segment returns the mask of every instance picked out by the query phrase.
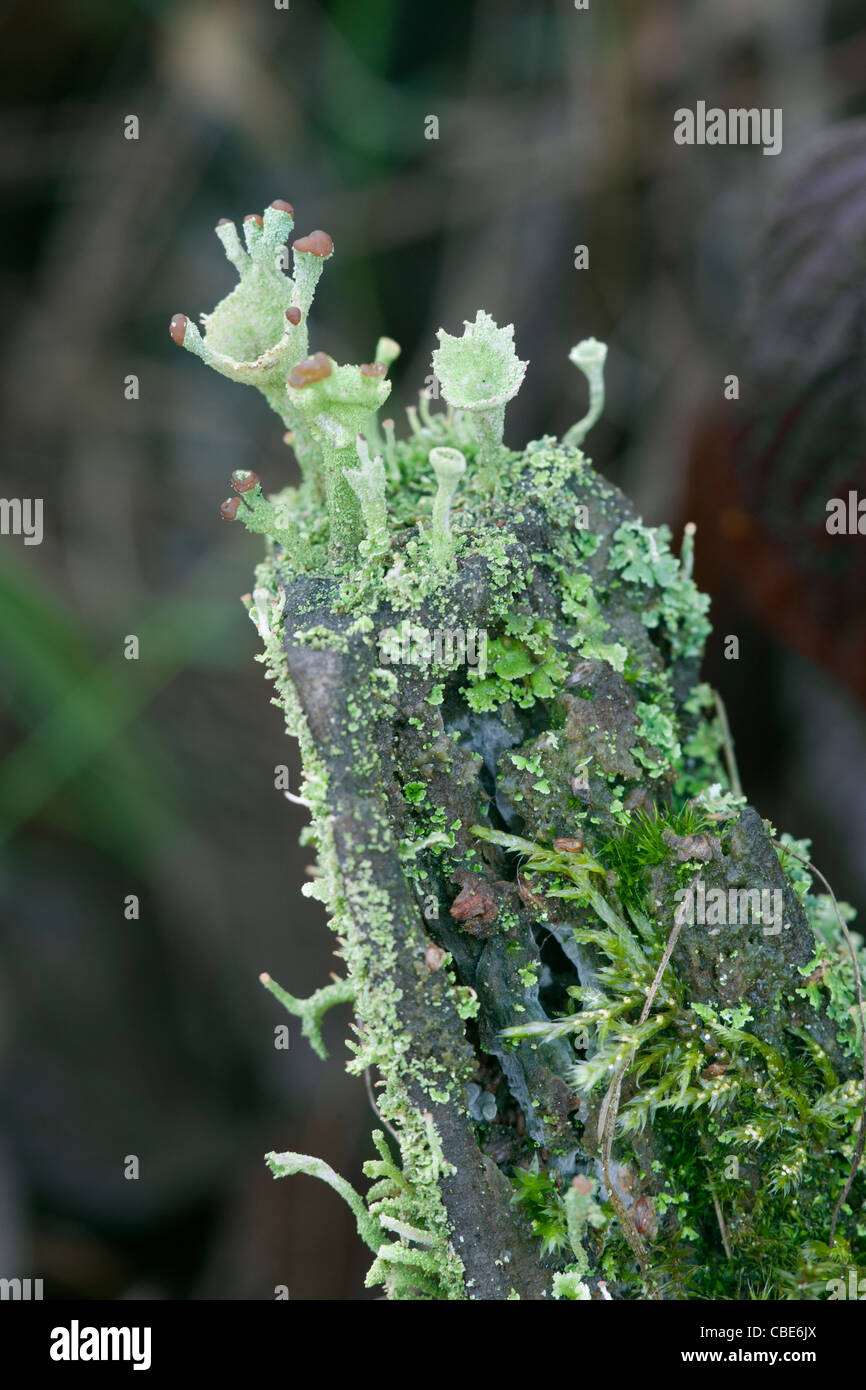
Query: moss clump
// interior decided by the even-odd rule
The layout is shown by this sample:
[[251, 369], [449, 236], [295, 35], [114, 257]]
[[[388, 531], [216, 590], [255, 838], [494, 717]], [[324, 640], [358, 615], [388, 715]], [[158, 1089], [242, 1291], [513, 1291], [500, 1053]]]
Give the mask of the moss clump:
[[[846, 1068], [846, 1057], [860, 1056], [859, 1011], [852, 965], [837, 930], [798, 971], [812, 982], [782, 1004], [782, 996], [742, 990], [743, 960], [756, 946], [743, 932], [739, 950], [718, 952], [719, 982], [738, 981], [712, 1003], [698, 1000], [689, 969], [690, 943], [675, 953], [649, 1015], [641, 1011], [665, 948], [664, 916], [652, 907], [662, 879], [669, 890], [680, 873], [699, 874], [709, 851], [726, 860], [720, 843], [712, 844], [705, 812], [691, 806], [674, 818], [640, 818], [631, 832], [605, 842], [600, 858], [612, 866], [613, 883], [604, 906], [592, 878], [603, 866], [584, 855], [570, 858], [506, 835], [492, 836], [501, 846], [523, 855], [532, 889], [547, 899], [567, 899], [593, 908], [593, 922], [573, 929], [574, 941], [598, 953], [593, 983], [569, 988], [571, 1011], [551, 1022], [509, 1029], [511, 1038], [579, 1037], [584, 1056], [570, 1071], [571, 1084], [588, 1103], [591, 1124], [601, 1097], [626, 1062], [627, 1077], [617, 1120], [620, 1160], [640, 1176], [644, 1222], [654, 1228], [649, 1268], [654, 1285], [670, 1297], [726, 1298], [819, 1296], [828, 1270], [866, 1265], [863, 1179], [859, 1174], [843, 1211], [843, 1233], [831, 1248], [817, 1237], [831, 1229], [834, 1207], [851, 1165], [854, 1136], [863, 1107], [862, 1082]], [[671, 838], [694, 856], [672, 873], [669, 862]], [[825, 902], [803, 893], [805, 911], [828, 925]], [[833, 977], [826, 963], [833, 954]], [[552, 1230], [555, 1212], [546, 1214]]]

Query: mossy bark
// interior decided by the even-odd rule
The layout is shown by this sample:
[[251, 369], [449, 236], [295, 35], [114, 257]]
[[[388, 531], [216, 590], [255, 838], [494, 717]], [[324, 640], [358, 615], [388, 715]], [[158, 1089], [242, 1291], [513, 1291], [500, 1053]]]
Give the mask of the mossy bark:
[[[542, 1297], [548, 1278], [538, 1265], [536, 1244], [511, 1202], [511, 1185], [480, 1148], [457, 1086], [447, 1099], [436, 1099], [458, 1078], [470, 1079], [475, 1069], [473, 1052], [445, 979], [428, 968], [424, 956], [431, 937], [404, 875], [398, 852], [399, 822], [391, 813], [398, 772], [394, 759], [395, 721], [372, 719], [362, 728], [352, 696], [371, 673], [370, 644], [359, 638], [344, 653], [293, 644], [293, 606], [301, 611], [304, 630], [315, 624], [338, 631], [332, 613], [336, 585], [302, 583], [289, 587], [285, 631], [286, 667], [328, 777], [328, 805], [344, 912], [351, 915], [356, 957], [364, 956], [358, 987], [357, 1017], [361, 1033], [385, 1029], [406, 1045], [395, 1053], [388, 1039], [372, 1040], [370, 1060], [393, 1070], [390, 1076], [418, 1112], [431, 1115], [450, 1174], [442, 1174], [441, 1189], [453, 1245], [463, 1265], [467, 1286], [478, 1299], [504, 1299], [514, 1287], [524, 1299]], [[390, 1004], [383, 1019], [382, 1000]]]
[[[511, 574], [525, 577], [517, 607], [524, 627], [550, 623], [551, 648], [566, 675], [551, 698], [524, 698], [524, 686], [491, 711], [470, 708], [466, 670], [411, 664], [392, 667], [385, 682], [376, 637], [400, 618], [386, 598], [367, 603], [361, 631], [339, 581], [292, 576], [277, 555], [273, 564], [285, 590], [282, 659], [327, 781], [327, 794], [314, 816], [314, 836], [327, 821], [333, 847], [326, 892], [357, 992], [356, 1017], [364, 1063], [377, 1067], [385, 1083], [383, 1111], [400, 1133], [411, 1112], [433, 1123], [446, 1165], [436, 1180], [443, 1208], [435, 1219], [463, 1280], [439, 1296], [547, 1298], [553, 1273], [570, 1265], [574, 1253], [543, 1252], [515, 1205], [511, 1173], [538, 1156], [561, 1192], [580, 1174], [596, 1174], [605, 1196], [599, 1132], [600, 1095], [577, 1095], [572, 1074], [576, 1056], [571, 1038], [505, 1040], [502, 1032], [562, 1015], [569, 986], [593, 984], [604, 970], [604, 953], [577, 940], [574, 931], [596, 921], [586, 903], [549, 899], [538, 881], [527, 885], [514, 854], [480, 843], [472, 828], [485, 825], [542, 845], [577, 832], [594, 852], [628, 823], [628, 810], [660, 816], [670, 812], [685, 761], [649, 744], [645, 735], [647, 683], [665, 687], [681, 744], [695, 731], [700, 717], [685, 707], [698, 676], [698, 659], [661, 624], [648, 626], [641, 606], [659, 597], [652, 587], [610, 576], [615, 537], [637, 522], [627, 500], [581, 463], [553, 521], [550, 504], [534, 495], [539, 463], [516, 463], [504, 550], [479, 546], [411, 612], [416, 625], [503, 633], [502, 555]], [[669, 967], [685, 1000], [717, 1010], [749, 1007], [755, 1035], [788, 1057], [791, 1025], [806, 1030], [825, 1052], [840, 1080], [857, 1075], [857, 1060], [842, 1054], [828, 1013], [795, 993], [817, 945], [806, 915], [757, 812], [747, 807], [728, 817], [701, 872], [707, 887], [779, 889], [784, 902], [784, 929], [768, 937], [761, 922], [712, 930], [685, 924]], [[665, 1187], [669, 1128], [659, 1137], [652, 1122], [628, 1140], [611, 1176], [648, 1245], [650, 1263], [685, 1215], [679, 1207], [659, 1216], [654, 1203]], [[595, 550], [580, 561], [596, 596], [592, 629], [630, 653], [625, 673], [588, 654], [580, 620], [563, 617], [562, 516], [575, 502], [590, 506]], [[664, 937], [674, 920], [682, 857], [672, 843], [667, 861], [653, 865], [646, 899]], [[746, 1156], [736, 1204], [740, 1222], [767, 1176], [761, 1153]], [[488, 1124], [469, 1113], [466, 1087], [472, 1082], [496, 1093], [496, 1119]], [[586, 1287], [597, 1291], [601, 1244], [589, 1242]], [[661, 1287], [664, 1296], [683, 1297], [688, 1281], [679, 1268]], [[627, 1105], [640, 1088], [627, 1071], [620, 1104]], [[604, 889], [619, 911], [619, 883], [611, 871]], [[485, 518], [489, 538], [502, 531], [494, 509]], [[431, 1296], [409, 1282], [397, 1296]], [[700, 1242], [679, 1261], [700, 1259]], [[566, 527], [566, 547], [582, 544]], [[720, 1045], [709, 1043], [709, 1066]]]

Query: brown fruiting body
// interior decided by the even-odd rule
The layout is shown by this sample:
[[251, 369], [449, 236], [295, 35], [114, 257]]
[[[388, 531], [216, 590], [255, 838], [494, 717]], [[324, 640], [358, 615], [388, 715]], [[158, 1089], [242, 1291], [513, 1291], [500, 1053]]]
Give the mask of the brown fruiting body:
[[322, 352], [318, 352], [301, 361], [293, 368], [288, 377], [288, 384], [295, 389], [301, 389], [315, 382], [322, 381], [332, 374], [331, 364], [326, 354]]
[[240, 499], [236, 497], [227, 499], [220, 505], [220, 515], [225, 520], [235, 520], [240, 503]]
[[254, 471], [240, 470], [235, 470], [231, 476], [231, 484], [236, 493], [244, 493], [253, 489], [259, 483], [259, 477]]
[[329, 257], [333, 250], [333, 240], [327, 232], [318, 229], [293, 242], [293, 250], [302, 253], [309, 253], [321, 258]]
[[285, 310], [285, 317], [293, 326], [297, 326], [299, 324], [301, 317], [301, 311], [297, 307], [293, 306]]
[[188, 321], [187, 316], [181, 313], [177, 313], [171, 319], [169, 331], [172, 339], [176, 345], [182, 346], [184, 341], [186, 329]]
[[281, 199], [273, 200], [269, 207], [276, 210], [287, 212], [292, 216], [294, 216], [294, 207], [288, 202]]
[[387, 372], [387, 364], [376, 361], [377, 362], [361, 364], [360, 371], [362, 376], [374, 378], [382, 378], [386, 376]]

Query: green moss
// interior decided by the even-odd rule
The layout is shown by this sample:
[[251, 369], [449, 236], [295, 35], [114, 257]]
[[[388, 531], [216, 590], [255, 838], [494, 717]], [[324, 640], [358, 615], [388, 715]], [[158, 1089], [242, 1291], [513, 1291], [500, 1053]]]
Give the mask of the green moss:
[[528, 1169], [516, 1168], [511, 1176], [515, 1191], [512, 1200], [522, 1209], [541, 1245], [541, 1255], [555, 1254], [567, 1247], [568, 1233], [566, 1209], [551, 1174], [541, 1167], [537, 1154]]
[[605, 838], [597, 850], [598, 860], [615, 874], [618, 895], [625, 905], [640, 906], [648, 891], [649, 874], [652, 869], [669, 861], [672, 852], [665, 838], [666, 831], [678, 837], [698, 835], [708, 830], [713, 824], [697, 805], [690, 805], [677, 812], [658, 812], [652, 815], [639, 811], [627, 817], [625, 829], [620, 835]]
[[[847, 1176], [863, 1092], [857, 1079], [839, 1080], [829, 1055], [803, 1024], [785, 1014], [788, 1044], [783, 1051], [762, 1037], [748, 1005], [718, 1007], [689, 998], [675, 970], [668, 969], [654, 1007], [643, 1022], [637, 1018], [665, 943], [646, 901], [646, 870], [665, 859], [664, 824], [645, 817], [632, 835], [608, 842], [602, 855], [616, 866], [618, 894], [628, 906], [628, 918], [611, 902], [603, 902], [591, 881], [595, 862], [584, 856], [565, 856], [510, 836], [492, 837], [525, 856], [527, 871], [552, 876], [548, 896], [575, 897], [593, 907], [597, 924], [573, 929], [576, 942], [597, 948], [607, 960], [595, 984], [568, 990], [583, 1007], [562, 1019], [508, 1030], [511, 1037], [549, 1038], [593, 1030], [596, 1041], [570, 1075], [576, 1091], [588, 1098], [613, 1082], [623, 1063], [637, 1086], [620, 1107], [618, 1128], [626, 1153], [651, 1124], [655, 1141], [665, 1146], [664, 1183], [653, 1199], [666, 1234], [664, 1243], [653, 1252], [653, 1278], [672, 1295], [709, 1298], [782, 1297], [802, 1283], [816, 1231], [829, 1228], [834, 1201]], [[815, 991], [826, 986], [834, 1016], [857, 1045], [853, 974], [850, 965], [842, 983], [827, 970], [807, 987]], [[850, 1220], [866, 1196], [863, 1177], [857, 1177], [847, 1209], [849, 1220], [845, 1238], [852, 1264], [866, 1260], [866, 1230]], [[551, 1192], [535, 1178], [528, 1189], [545, 1199], [540, 1209], [548, 1242], [559, 1232]], [[701, 820], [679, 817], [677, 833], [700, 833]], [[808, 967], [818, 971], [826, 958], [823, 946]], [[688, 1246], [701, 1247], [699, 1263], [683, 1252]], [[731, 1262], [722, 1244], [727, 1238], [737, 1253]], [[854, 1229], [859, 1232], [857, 1250], [850, 1246]]]

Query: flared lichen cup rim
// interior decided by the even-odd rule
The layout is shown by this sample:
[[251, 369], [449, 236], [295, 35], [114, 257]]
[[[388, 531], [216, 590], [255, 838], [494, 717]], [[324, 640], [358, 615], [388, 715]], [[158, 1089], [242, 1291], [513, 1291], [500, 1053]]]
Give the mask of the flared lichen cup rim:
[[599, 366], [605, 363], [609, 347], [605, 343], [592, 337], [583, 340], [572, 348], [569, 353], [569, 360], [575, 365], [581, 368]]
[[466, 459], [462, 451], [453, 446], [437, 446], [430, 450], [429, 460], [435, 472], [462, 474], [466, 468]]
[[492, 317], [480, 309], [474, 321], [464, 320], [464, 333], [459, 336], [449, 334], [442, 327], [436, 332], [441, 346], [433, 352], [433, 367], [447, 402], [456, 409], [483, 412], [503, 406], [516, 395], [523, 381], [528, 363], [518, 359], [513, 340], [514, 328], [510, 324], [501, 329]]
[[[202, 337], [207, 348], [232, 361], [239, 369], [261, 366], [278, 346], [285, 335], [284, 311], [269, 309], [255, 313], [255, 294], [242, 280], [210, 313], [202, 315]], [[238, 312], [239, 308], [247, 317], [243, 320]]]

